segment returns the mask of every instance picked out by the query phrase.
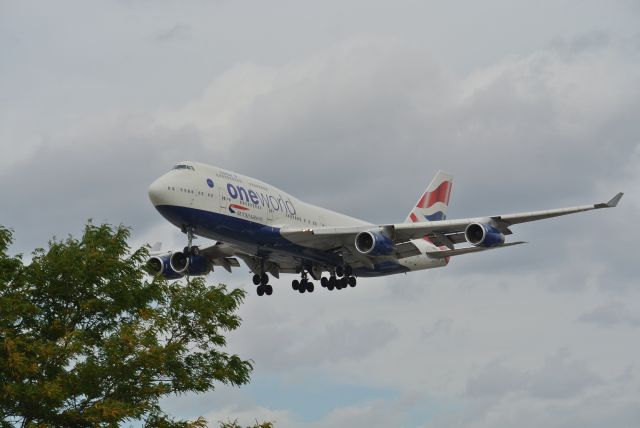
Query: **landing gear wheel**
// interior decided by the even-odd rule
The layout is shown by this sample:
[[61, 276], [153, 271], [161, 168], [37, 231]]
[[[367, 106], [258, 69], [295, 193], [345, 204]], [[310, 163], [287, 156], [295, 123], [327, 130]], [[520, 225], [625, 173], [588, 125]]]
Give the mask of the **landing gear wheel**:
[[348, 285], [352, 287], [355, 287], [357, 283], [357, 281], [355, 277], [351, 276], [348, 279]]
[[338, 266], [336, 269], [336, 274], [338, 277], [342, 277], [344, 274], [344, 268], [342, 266]]
[[353, 272], [352, 267], [348, 265], [347, 264], [344, 268], [344, 274], [347, 276], [351, 276]]
[[254, 274], [252, 280], [254, 285], [259, 285], [261, 282], [261, 278], [259, 274]]
[[328, 280], [326, 277], [322, 277], [320, 281], [322, 287], [325, 288], [327, 287], [329, 281]]
[[298, 289], [298, 292], [302, 294], [303, 293], [306, 291], [306, 286], [303, 286], [301, 283]]
[[292, 283], [292, 287], [294, 290], [298, 290], [300, 283], [298, 280], [293, 280]]
[[327, 287], [330, 290], [334, 290], [336, 286], [337, 282], [336, 277], [334, 276], [330, 276]]
[[257, 292], [258, 296], [263, 296], [265, 292], [265, 290], [262, 285], [259, 285], [257, 288]]
[[263, 285], [265, 286], [260, 286], [264, 288], [264, 290], [265, 294], [271, 296], [273, 292], [273, 287], [270, 285]]
[[306, 291], [310, 293], [314, 291], [314, 284], [312, 282], [308, 282], [306, 286]]
[[269, 276], [265, 273], [263, 273], [260, 277], [260, 283], [263, 285], [267, 285], [269, 281]]

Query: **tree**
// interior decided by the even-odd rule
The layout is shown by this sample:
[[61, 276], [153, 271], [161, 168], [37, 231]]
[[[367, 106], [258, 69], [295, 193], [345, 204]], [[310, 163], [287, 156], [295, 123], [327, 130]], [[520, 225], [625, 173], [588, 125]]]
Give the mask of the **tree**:
[[96, 226], [88, 222], [81, 239], [51, 240], [47, 250], [36, 249], [29, 264], [24, 263], [21, 256], [9, 256], [6, 251], [12, 242], [12, 232], [0, 226], [0, 426], [116, 426], [124, 421], [144, 420], [147, 426], [182, 427], [206, 426], [203, 418], [192, 422], [171, 420], [160, 408], [159, 399], [166, 395], [210, 391], [216, 382], [235, 385], [247, 384], [252, 367], [250, 362], [224, 352], [226, 342], [224, 334], [239, 327], [240, 319], [236, 312], [245, 295], [241, 289], [228, 290], [225, 285], [207, 286], [202, 278], [169, 282], [159, 277], [148, 278], [142, 269], [148, 255], [146, 247], [133, 251], [126, 242], [131, 232], [126, 227], [105, 225]]
[[[235, 420], [233, 421], [221, 421], [219, 427], [220, 428], [244, 428]], [[256, 421], [254, 425], [246, 427], [247, 428], [274, 428], [274, 426], [272, 422], [260, 422]]]

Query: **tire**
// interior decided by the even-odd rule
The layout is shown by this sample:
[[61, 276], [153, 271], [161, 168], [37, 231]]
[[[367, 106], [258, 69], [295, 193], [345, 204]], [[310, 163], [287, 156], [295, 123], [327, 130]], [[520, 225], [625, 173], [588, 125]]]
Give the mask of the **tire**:
[[301, 284], [299, 288], [298, 287], [298, 291], [301, 295], [302, 294], [306, 291], [306, 287]]
[[273, 287], [270, 285], [266, 285], [262, 287], [266, 288], [265, 289], [265, 294], [269, 296], [272, 295], [273, 291]]
[[254, 274], [252, 280], [254, 285], [259, 285], [261, 280], [260, 275], [256, 274]]
[[298, 290], [300, 284], [298, 280], [293, 280], [292, 283], [292, 287], [294, 290]]
[[257, 292], [258, 296], [263, 296], [265, 292], [265, 291], [262, 285], [259, 285], [257, 288]]
[[355, 277], [351, 276], [348, 279], [348, 285], [351, 287], [355, 287], [357, 283], [357, 281]]
[[344, 267], [344, 272], [346, 276], [351, 276], [353, 272], [352, 267], [348, 265]]
[[330, 283], [327, 287], [328, 291], [329, 289], [330, 291], [335, 289], [335, 285]]
[[269, 281], [269, 276], [265, 273], [263, 273], [260, 277], [260, 283], [263, 285], [267, 285]]
[[314, 284], [311, 282], [309, 282], [306, 287], [306, 291], [310, 293], [314, 291]]
[[336, 274], [338, 277], [342, 277], [344, 274], [344, 270], [342, 266], [338, 266], [336, 269]]
[[322, 287], [325, 288], [327, 287], [328, 283], [328, 279], [326, 277], [322, 277], [320, 281]]

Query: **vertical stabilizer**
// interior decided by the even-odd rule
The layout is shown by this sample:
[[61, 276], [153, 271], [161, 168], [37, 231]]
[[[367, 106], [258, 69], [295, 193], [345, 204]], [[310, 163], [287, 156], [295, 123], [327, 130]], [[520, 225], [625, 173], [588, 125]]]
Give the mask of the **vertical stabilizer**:
[[447, 212], [452, 186], [453, 176], [440, 170], [433, 179], [412, 210], [406, 219], [404, 223], [415, 222], [434, 221], [446, 219]]

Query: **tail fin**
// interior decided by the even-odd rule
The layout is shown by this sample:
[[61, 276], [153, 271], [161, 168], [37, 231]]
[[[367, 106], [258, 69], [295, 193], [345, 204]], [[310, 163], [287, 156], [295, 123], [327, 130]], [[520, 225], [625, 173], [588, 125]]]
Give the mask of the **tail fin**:
[[433, 179], [406, 219], [404, 223], [444, 220], [446, 217], [453, 180], [453, 176], [440, 170]]

